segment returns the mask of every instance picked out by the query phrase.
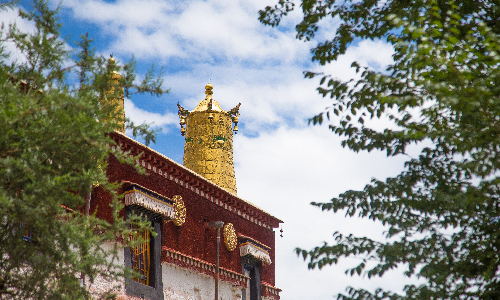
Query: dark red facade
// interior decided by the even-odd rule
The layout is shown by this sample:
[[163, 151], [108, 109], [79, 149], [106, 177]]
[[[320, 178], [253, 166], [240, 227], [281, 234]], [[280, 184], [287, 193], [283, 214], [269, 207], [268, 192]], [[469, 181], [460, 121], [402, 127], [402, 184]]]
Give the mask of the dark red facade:
[[[173, 260], [173, 253], [178, 253], [191, 258], [195, 262], [190, 264], [195, 268], [204, 269], [198, 262], [205, 262], [209, 264], [215, 264], [216, 254], [216, 231], [208, 228], [207, 223], [213, 221], [222, 221], [226, 224], [232, 223], [237, 234], [249, 237], [270, 248], [269, 253], [272, 263], [261, 268], [261, 281], [264, 285], [274, 287], [275, 283], [275, 236], [273, 228], [278, 228], [281, 221], [260, 209], [219, 187], [195, 173], [151, 149], [119, 133], [113, 133], [112, 137], [123, 149], [135, 155], [143, 153], [138, 163], [146, 169], [148, 175], [140, 175], [132, 166], [121, 164], [113, 156], [109, 160], [107, 175], [111, 181], [134, 183], [170, 199], [175, 195], [180, 195], [186, 208], [186, 222], [181, 226], [177, 226], [172, 222], [163, 222], [162, 227], [161, 243], [162, 247], [162, 262], [181, 264], [186, 262], [179, 260]], [[242, 263], [238, 247], [233, 251], [229, 251], [221, 240], [220, 255], [220, 267], [238, 274], [242, 274]], [[98, 207], [97, 216], [111, 221], [109, 206], [110, 197], [101, 191], [94, 191], [91, 206], [92, 212]]]

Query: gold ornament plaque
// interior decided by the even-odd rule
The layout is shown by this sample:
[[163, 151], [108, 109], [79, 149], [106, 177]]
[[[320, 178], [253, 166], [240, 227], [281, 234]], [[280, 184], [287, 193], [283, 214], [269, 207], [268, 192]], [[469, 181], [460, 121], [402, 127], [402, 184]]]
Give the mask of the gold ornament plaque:
[[186, 219], [186, 210], [183, 200], [182, 202], [182, 197], [179, 195], [175, 195], [173, 198], [175, 214], [173, 221], [176, 226], [180, 226], [183, 225]]
[[224, 241], [227, 249], [230, 251], [236, 250], [235, 249], [237, 245], [237, 237], [232, 223], [228, 223], [224, 226], [223, 231]]

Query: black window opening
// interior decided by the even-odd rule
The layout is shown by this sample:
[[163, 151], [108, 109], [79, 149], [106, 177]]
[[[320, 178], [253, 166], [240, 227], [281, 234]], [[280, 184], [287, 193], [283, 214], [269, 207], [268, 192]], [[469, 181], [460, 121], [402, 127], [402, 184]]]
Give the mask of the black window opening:
[[247, 288], [242, 289], [242, 300], [261, 300], [261, 286], [260, 271], [262, 265], [260, 261], [250, 256], [246, 256], [242, 258], [242, 271], [243, 275], [250, 277], [250, 280]]
[[[130, 278], [126, 278], [125, 283], [125, 290], [128, 295], [150, 300], [163, 299], [163, 288], [161, 266], [161, 217], [157, 214], [148, 211], [141, 207], [127, 206], [126, 213], [127, 218], [132, 213], [138, 215], [142, 214], [150, 220], [156, 234], [156, 238], [152, 236], [149, 231], [139, 232], [145, 242], [139, 244], [134, 247], [125, 249], [124, 254], [125, 266], [134, 270], [139, 274]], [[130, 225], [132, 230], [134, 225]]]

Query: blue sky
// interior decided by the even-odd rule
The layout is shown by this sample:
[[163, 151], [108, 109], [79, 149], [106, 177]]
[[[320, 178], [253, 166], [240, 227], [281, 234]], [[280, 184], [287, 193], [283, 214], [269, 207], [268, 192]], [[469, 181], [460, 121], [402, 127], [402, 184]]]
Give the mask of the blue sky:
[[[238, 196], [250, 201], [284, 221], [282, 239], [277, 233], [276, 246], [276, 286], [282, 289], [281, 299], [288, 300], [310, 299], [330, 299], [349, 285], [374, 289], [379, 286], [401, 289], [405, 281], [399, 271], [392, 272], [388, 278], [371, 280], [343, 275], [346, 267], [356, 265], [359, 261], [353, 260], [319, 271], [307, 271], [307, 264], [293, 253], [294, 247], [310, 248], [332, 240], [332, 233], [337, 231], [382, 238], [383, 227], [370, 221], [344, 218], [342, 214], [325, 213], [309, 205], [310, 201], [324, 202], [344, 191], [351, 189], [360, 189], [374, 177], [380, 179], [397, 174], [402, 169], [405, 158], [387, 159], [383, 153], [352, 153], [340, 146], [340, 139], [331, 133], [326, 126], [308, 126], [306, 120], [329, 105], [329, 101], [320, 97], [315, 90], [319, 81], [303, 79], [303, 70], [323, 72], [345, 80], [357, 76], [350, 66], [353, 61], [382, 68], [391, 62], [392, 47], [381, 41], [358, 41], [336, 62], [322, 68], [311, 62], [309, 49], [314, 45], [295, 40], [294, 26], [300, 19], [300, 14], [292, 13], [278, 29], [264, 26], [257, 21], [258, 10], [276, 3], [272, 0], [242, 0], [138, 1], [64, 0], [60, 6], [60, 15], [63, 26], [63, 37], [67, 38], [68, 47], [73, 48], [80, 35], [88, 32], [98, 53], [107, 56], [112, 53], [119, 63], [135, 57], [140, 78], [152, 63], [165, 69], [164, 84], [171, 92], [159, 98], [149, 97], [132, 97], [126, 100], [126, 115], [137, 123], [145, 122], [160, 130], [156, 144], [150, 147], [182, 164], [184, 139], [180, 134], [176, 107], [177, 102], [190, 111], [204, 98], [204, 86], [210, 79], [214, 89], [214, 97], [226, 111], [241, 102], [239, 132], [234, 140], [234, 151]], [[325, 29], [318, 32], [317, 38], [321, 39], [332, 34], [336, 24], [335, 20], [322, 23]], [[0, 21], [9, 22], [16, 19], [17, 12], [0, 13]], [[29, 23], [19, 22], [19, 26], [27, 31], [32, 28]]]

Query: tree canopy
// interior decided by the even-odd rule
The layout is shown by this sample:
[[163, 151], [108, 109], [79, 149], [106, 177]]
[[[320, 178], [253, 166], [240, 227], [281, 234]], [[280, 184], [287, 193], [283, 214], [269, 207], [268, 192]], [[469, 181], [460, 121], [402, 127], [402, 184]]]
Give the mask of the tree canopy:
[[[500, 181], [500, 42], [500, 7], [496, 1], [453, 0], [388, 1], [366, 0], [357, 1], [301, 0], [303, 19], [296, 27], [298, 39], [317, 43], [312, 49], [312, 60], [324, 65], [342, 56], [351, 44], [366, 39], [377, 39], [391, 44], [394, 49], [393, 62], [382, 72], [352, 63], [360, 78], [345, 82], [329, 75], [305, 72], [306, 77], [320, 79], [319, 93], [332, 99], [332, 106], [309, 120], [314, 124], [328, 121], [333, 132], [343, 138], [342, 145], [354, 151], [383, 150], [388, 156], [405, 155], [410, 144], [418, 144], [421, 152], [407, 161], [404, 169], [398, 176], [381, 180], [374, 179], [359, 191], [349, 190], [324, 203], [311, 203], [323, 210], [345, 213], [349, 217], [369, 218], [386, 226], [386, 240], [381, 242], [371, 238], [335, 232], [334, 242], [308, 250], [297, 248], [297, 253], [309, 261], [310, 268], [327, 266], [347, 257], [361, 258], [361, 263], [345, 272], [351, 275], [382, 276], [396, 267], [403, 268], [407, 277], [418, 276], [424, 284], [407, 284], [402, 294], [382, 289], [371, 291], [360, 288], [349, 288], [346, 294], [339, 294], [338, 299], [500, 299], [500, 236], [499, 229], [500, 201], [499, 197]], [[280, 0], [276, 6], [266, 8], [259, 13], [261, 22], [275, 27], [296, 5], [290, 0]], [[331, 33], [331, 39], [316, 41], [315, 34], [329, 17], [339, 22], [337, 29], [321, 28]], [[392, 121], [392, 127], [380, 130], [370, 125], [373, 118], [383, 118]]]
[[[106, 174], [107, 159], [112, 154], [124, 163], [134, 164], [136, 159], [115, 146], [108, 133], [119, 129], [124, 120], [121, 112], [111, 98], [118, 96], [123, 85], [127, 96], [137, 92], [158, 95], [165, 93], [161, 79], [151, 71], [142, 83], [136, 84], [133, 60], [122, 68], [112, 60], [96, 55], [90, 39], [84, 34], [75, 53], [66, 51], [65, 41], [59, 34], [62, 24], [58, 23], [57, 10], [51, 10], [44, 0], [34, 0], [32, 11], [20, 10], [20, 17], [34, 24], [34, 32], [22, 32], [15, 24], [2, 26], [0, 34], [0, 252], [0, 299], [86, 299], [100, 295], [93, 295], [81, 281], [91, 282], [100, 277], [110, 280], [124, 276], [123, 262], [109, 258], [117, 258], [117, 248], [130, 244], [128, 237], [131, 233], [120, 214], [123, 205], [116, 194], [117, 183], [109, 183]], [[91, 189], [98, 186], [114, 196], [112, 207], [114, 221], [109, 223], [85, 212], [85, 202]], [[145, 125], [137, 126], [128, 122], [128, 127], [148, 141], [154, 141], [154, 134]], [[15, 61], [7, 50], [13, 44], [21, 58]], [[0, 4], [0, 10], [16, 8], [14, 2]], [[140, 218], [131, 218], [143, 228], [151, 228]], [[113, 80], [114, 72], [124, 72], [123, 80]], [[104, 242], [112, 242], [115, 248], [103, 247]]]

